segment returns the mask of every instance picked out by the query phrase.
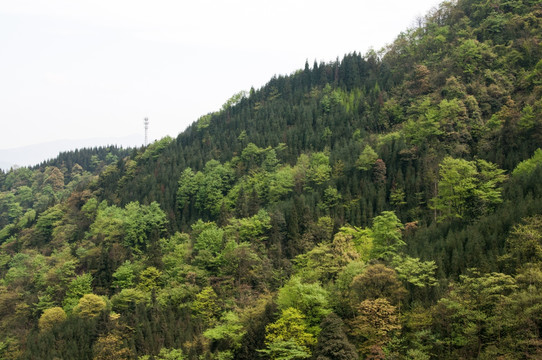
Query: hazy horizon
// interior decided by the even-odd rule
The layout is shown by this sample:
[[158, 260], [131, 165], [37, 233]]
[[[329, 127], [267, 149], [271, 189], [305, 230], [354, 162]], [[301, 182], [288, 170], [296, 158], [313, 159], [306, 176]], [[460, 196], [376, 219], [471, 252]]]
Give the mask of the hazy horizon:
[[116, 137], [69, 139], [62, 139], [7, 149], [0, 149], [0, 170], [9, 171], [13, 166], [22, 167], [32, 167], [50, 159], [55, 158], [60, 153], [78, 149], [109, 146], [116, 146], [124, 148], [130, 148], [144, 146], [144, 134], [133, 134], [123, 137]]
[[97, 1], [89, 2], [20, 0], [0, 3], [0, 45], [4, 52], [0, 60], [0, 95], [4, 101], [0, 111], [3, 127], [0, 137], [0, 150], [63, 139], [102, 137], [120, 137], [126, 134], [143, 132], [143, 118], [150, 118], [150, 138], [157, 139], [169, 135], [174, 137], [202, 115], [218, 110], [228, 98], [239, 91], [263, 87], [274, 75], [289, 74], [303, 67], [305, 61], [329, 62], [355, 51], [365, 53], [372, 48], [379, 49], [390, 42], [440, 1], [422, 0], [407, 3], [397, 0], [366, 3], [341, 0], [334, 3], [319, 1], [270, 1], [257, 2], [238, 0], [232, 2], [208, 1], [187, 4], [169, 0], [150, 3], [134, 1]]

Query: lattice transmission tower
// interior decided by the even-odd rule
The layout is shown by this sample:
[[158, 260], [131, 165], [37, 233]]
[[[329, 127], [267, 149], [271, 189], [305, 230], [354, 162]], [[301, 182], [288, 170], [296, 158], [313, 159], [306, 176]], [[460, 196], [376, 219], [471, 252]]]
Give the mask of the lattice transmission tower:
[[146, 147], [148, 144], [148, 132], [149, 122], [148, 118], [146, 118], [144, 119], [145, 135], [145, 141], [144, 143]]

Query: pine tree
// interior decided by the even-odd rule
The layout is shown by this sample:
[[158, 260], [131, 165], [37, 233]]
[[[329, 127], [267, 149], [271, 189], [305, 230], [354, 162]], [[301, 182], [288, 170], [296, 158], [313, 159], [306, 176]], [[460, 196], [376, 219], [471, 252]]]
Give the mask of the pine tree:
[[356, 349], [349, 341], [343, 329], [343, 322], [335, 313], [331, 313], [325, 317], [320, 326], [322, 329], [318, 337], [317, 344], [313, 353], [313, 357], [317, 360], [355, 360], [359, 358]]

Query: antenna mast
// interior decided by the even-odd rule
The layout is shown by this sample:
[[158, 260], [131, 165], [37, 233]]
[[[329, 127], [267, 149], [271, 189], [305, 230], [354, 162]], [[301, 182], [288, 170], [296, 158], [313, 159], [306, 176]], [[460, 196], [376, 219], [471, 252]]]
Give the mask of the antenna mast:
[[145, 146], [149, 145], [148, 144], [148, 132], [149, 122], [148, 118], [146, 118], [144, 119], [145, 133]]

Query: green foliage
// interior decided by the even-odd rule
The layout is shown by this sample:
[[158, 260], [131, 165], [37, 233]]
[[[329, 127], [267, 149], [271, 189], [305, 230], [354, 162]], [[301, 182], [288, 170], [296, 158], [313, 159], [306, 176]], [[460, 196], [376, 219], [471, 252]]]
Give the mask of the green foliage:
[[284, 166], [279, 169], [270, 176], [268, 186], [268, 198], [270, 203], [276, 202], [283, 198], [287, 195], [293, 190], [294, 184], [294, 173], [293, 169], [289, 166]]
[[131, 358], [130, 350], [124, 345], [121, 337], [115, 334], [108, 334], [99, 337], [95, 342], [92, 350], [94, 355], [93, 360], [125, 359]]
[[467, 211], [467, 200], [476, 188], [476, 178], [477, 170], [474, 163], [461, 159], [454, 159], [447, 156], [440, 165], [439, 197], [434, 200], [434, 204], [435, 208], [444, 212], [446, 217], [455, 217], [462, 218]]
[[230, 183], [233, 176], [233, 172], [229, 164], [222, 165], [217, 160], [211, 160], [206, 163], [203, 173], [198, 172], [195, 176], [195, 180], [198, 185], [198, 189], [195, 195], [195, 206], [201, 211], [207, 211], [214, 215], [219, 213], [223, 198], [230, 188]]
[[322, 152], [311, 154], [309, 162], [309, 166], [307, 170], [307, 179], [313, 183], [317, 185], [321, 185], [328, 181], [331, 175], [332, 168], [329, 163], [329, 156]]
[[355, 247], [363, 260], [376, 259], [390, 260], [406, 244], [403, 240], [401, 231], [404, 227], [393, 211], [384, 211], [378, 216], [374, 217], [372, 228], [361, 228], [348, 226], [340, 228], [340, 233], [351, 236]]
[[500, 315], [509, 295], [516, 289], [516, 283], [512, 277], [501, 273], [481, 274], [475, 271], [468, 275], [464, 275], [460, 277], [461, 282], [452, 288], [447, 296], [443, 297], [435, 307], [434, 319], [440, 342], [455, 356], [466, 357], [471, 357], [480, 352], [480, 345], [497, 336], [501, 328], [507, 326]]
[[525, 219], [523, 224], [519, 224], [514, 227], [506, 241], [507, 251], [508, 255], [516, 267], [530, 263], [542, 263], [542, 216], [539, 215]]
[[54, 228], [58, 223], [64, 213], [61, 207], [59, 205], [52, 207], [41, 214], [38, 218], [35, 226], [37, 238], [42, 242], [47, 242], [51, 240], [52, 233]]
[[201, 116], [196, 122], [196, 126], [197, 130], [202, 130], [209, 127], [213, 114], [206, 114], [208, 115]]
[[220, 310], [218, 303], [218, 297], [212, 286], [204, 287], [200, 293], [196, 295], [196, 298], [192, 304], [191, 308], [196, 317], [201, 320], [205, 327], [213, 326], [217, 323], [218, 317]]
[[542, 164], [542, 149], [538, 148], [534, 153], [532, 157], [519, 163], [513, 171], [512, 176], [518, 177], [530, 175], [536, 168]]
[[224, 314], [221, 319], [219, 324], [212, 328], [206, 330], [203, 334], [206, 338], [216, 342], [227, 342], [227, 348], [235, 350], [240, 347], [242, 338], [247, 333], [243, 329], [243, 327], [237, 314], [230, 311]]
[[342, 197], [337, 189], [333, 187], [329, 186], [328, 188], [324, 190], [323, 205], [324, 209], [330, 209], [335, 207], [338, 206], [340, 201]]
[[91, 224], [90, 231], [92, 235], [109, 243], [117, 242], [121, 242], [124, 236], [124, 213], [122, 209], [116, 206], [109, 206], [104, 202], [102, 202], [98, 209], [95, 221]]
[[318, 245], [308, 252], [297, 256], [294, 261], [298, 270], [298, 275], [304, 280], [309, 282], [322, 281], [324, 284], [333, 279], [335, 279], [339, 272], [352, 261], [358, 260], [359, 255], [353, 245], [350, 238], [341, 233], [337, 233], [334, 237], [332, 242]]
[[395, 206], [398, 207], [403, 206], [407, 204], [405, 200], [405, 194], [404, 189], [400, 188], [396, 188], [392, 190], [390, 194], [390, 203]]
[[408, 121], [404, 123], [403, 130], [405, 137], [411, 144], [418, 146], [432, 144], [438, 136], [442, 135], [439, 125], [439, 117], [437, 108], [432, 107], [429, 99], [425, 98], [419, 105], [413, 106], [410, 111], [414, 114], [408, 119]]
[[138, 288], [146, 292], [151, 292], [157, 289], [160, 285], [160, 279], [163, 273], [154, 266], [150, 266], [140, 272], [139, 276], [139, 280], [137, 284]]
[[226, 231], [231, 235], [235, 232], [236, 241], [241, 242], [246, 241], [253, 242], [264, 239], [264, 235], [271, 226], [270, 223], [271, 219], [268, 212], [262, 209], [258, 211], [258, 213], [252, 217], [239, 219], [230, 219], [230, 225], [226, 226]]
[[196, 194], [198, 186], [198, 184], [196, 180], [196, 176], [192, 169], [188, 167], [182, 173], [178, 182], [177, 201], [180, 208], [183, 208], [188, 202], [192, 196]]
[[322, 321], [321, 326], [322, 330], [318, 336], [317, 343], [314, 350], [313, 357], [319, 360], [357, 360], [359, 357], [355, 348], [349, 341], [343, 329], [344, 325], [341, 319], [335, 313], [331, 313]]
[[112, 275], [115, 280], [113, 281], [112, 286], [119, 289], [127, 289], [133, 287], [134, 283], [135, 276], [134, 269], [134, 265], [127, 259], [123, 264], [118, 267], [116, 271]]
[[267, 345], [267, 348], [262, 350], [258, 350], [259, 352], [264, 354], [268, 356], [273, 359], [282, 360], [307, 359], [306, 358], [311, 358], [311, 354], [308, 348], [300, 345], [294, 340], [275, 340]]
[[234, 106], [239, 103], [242, 99], [246, 98], [248, 94], [247, 93], [246, 91], [238, 91], [240, 92], [236, 93], [229, 98], [222, 106], [221, 111], [225, 111], [229, 110], [232, 106]]
[[108, 206], [104, 203], [100, 205], [95, 220], [92, 224], [90, 229], [92, 235], [109, 243], [119, 242], [137, 251], [146, 248], [150, 240], [154, 238], [157, 239], [163, 233], [166, 223], [166, 215], [160, 208], [159, 203], [153, 202], [149, 205], [141, 205], [137, 202], [131, 202], [122, 209], [116, 206]]
[[122, 289], [122, 290], [111, 298], [112, 308], [114, 311], [123, 312], [129, 312], [135, 310], [136, 306], [140, 304], [148, 304], [150, 301], [150, 294], [146, 293], [139, 289], [132, 288]]
[[97, 295], [93, 294], [86, 294], [80, 298], [78, 303], [73, 310], [74, 314], [84, 319], [93, 318], [97, 317], [101, 312], [105, 310], [106, 306], [105, 300], [101, 297]]
[[373, 166], [375, 162], [378, 158], [378, 155], [370, 145], [366, 145], [364, 149], [359, 157], [356, 162], [356, 165], [359, 170], [364, 170], [366, 171], [372, 169]]
[[521, 117], [519, 121], [518, 126], [524, 131], [528, 131], [534, 128], [536, 124], [536, 116], [533, 109], [534, 108], [529, 105], [527, 105], [522, 109], [521, 113]]
[[388, 259], [398, 252], [400, 248], [407, 244], [402, 239], [401, 229], [404, 227], [393, 211], [384, 211], [373, 219], [373, 225], [371, 229], [371, 236], [373, 239], [373, 247], [371, 253], [371, 257], [378, 259]]
[[203, 221], [200, 220], [192, 226], [193, 231], [192, 236], [195, 236], [193, 248], [197, 252], [196, 257], [197, 262], [209, 270], [215, 269], [220, 263], [220, 254], [224, 246], [224, 230], [220, 228], [213, 222], [204, 223]]
[[146, 160], [150, 158], [157, 158], [170, 144], [173, 140], [170, 136], [167, 136], [147, 146], [146, 150], [140, 155], [135, 159], [138, 160]]
[[41, 316], [38, 323], [40, 331], [44, 332], [52, 329], [56, 325], [63, 323], [67, 318], [67, 316], [63, 309], [59, 307], [51, 307], [53, 308], [46, 309]]
[[319, 331], [318, 326], [324, 317], [331, 312], [330, 306], [328, 301], [329, 297], [328, 292], [317, 283], [308, 284], [302, 283], [300, 278], [293, 276], [279, 291], [277, 302], [279, 308], [285, 311], [291, 308], [298, 310], [306, 317], [310, 332], [317, 335]]
[[275, 359], [296, 359], [307, 358], [311, 356], [310, 348], [316, 341], [313, 335], [308, 331], [304, 321], [304, 317], [300, 311], [294, 308], [287, 308], [282, 311], [281, 317], [277, 321], [266, 326], [266, 342], [267, 348], [260, 351]]
[[72, 309], [78, 304], [80, 298], [81, 298], [86, 294], [92, 293], [92, 279], [93, 281], [92, 274], [86, 273], [76, 277], [76, 278], [72, 280], [68, 286], [65, 297], [63, 303], [64, 310], [71, 314]]
[[361, 228], [349, 226], [341, 227], [339, 234], [343, 234], [352, 238], [353, 243], [355, 248], [359, 254], [362, 260], [366, 261], [370, 260], [373, 253], [373, 239], [372, 230], [369, 228]]
[[506, 178], [503, 170], [499, 169], [496, 165], [480, 159], [475, 161], [469, 161], [462, 159], [456, 159], [449, 157], [445, 157], [440, 165], [438, 189], [439, 191], [438, 196], [432, 199], [432, 203], [433, 208], [441, 212], [440, 219], [457, 218], [461, 219], [468, 215], [475, 216], [485, 213], [502, 201], [501, 197], [502, 189], [500, 185]]
[[93, 197], [89, 199], [85, 203], [81, 208], [81, 212], [87, 217], [91, 219], [93, 219], [96, 214], [96, 212], [98, 208], [98, 200], [94, 197]]
[[158, 238], [165, 229], [166, 220], [166, 216], [157, 202], [153, 202], [149, 205], [141, 205], [137, 202], [131, 202], [125, 206], [125, 220], [124, 225], [125, 229], [124, 242], [127, 246], [133, 247], [135, 249], [141, 249], [146, 247], [149, 240], [154, 236]]
[[5, 225], [18, 219], [22, 214], [23, 210], [20, 204], [16, 200], [16, 196], [12, 193], [0, 193], [0, 212], [1, 214], [0, 218], [0, 222], [1, 226], [5, 226]]
[[163, 254], [162, 258], [162, 262], [164, 266], [163, 270], [165, 278], [178, 279], [189, 269], [188, 261], [192, 253], [192, 248], [190, 244], [190, 237], [186, 234], [176, 233], [169, 238], [160, 240], [161, 249]]
[[30, 226], [36, 219], [37, 214], [35, 210], [31, 209], [27, 211], [26, 211], [22, 217], [18, 220], [17, 227], [21, 229]]
[[[168, 137], [141, 149], [96, 148], [67, 152], [40, 165], [0, 173], [0, 358], [17, 359], [195, 358], [252, 360], [259, 349], [270, 358], [323, 358], [356, 358], [342, 335], [340, 321], [318, 322], [332, 309], [346, 322], [350, 337], [365, 358], [423, 359], [490, 358], [540, 358], [542, 285], [539, 218], [542, 201], [540, 146], [542, 139], [542, 72], [539, 3], [501, 0], [489, 2], [463, 1], [442, 3], [382, 51], [346, 54], [343, 58], [275, 77], [260, 89], [234, 95], [219, 111], [203, 116], [174, 140]], [[38, 331], [41, 313], [60, 304], [68, 310], [88, 293], [111, 295], [111, 307], [119, 313], [85, 318], [73, 314], [49, 331]], [[266, 326], [282, 323], [281, 334], [288, 334], [286, 324], [297, 324], [304, 332], [266, 342]], [[286, 316], [291, 306], [302, 320]], [[514, 170], [508, 183], [501, 169]], [[467, 273], [469, 266], [478, 266], [480, 273]], [[316, 347], [314, 337], [320, 331]]]
[[480, 68], [481, 63], [483, 59], [484, 52], [487, 51], [487, 47], [483, 44], [474, 39], [467, 39], [462, 41], [455, 51], [454, 56], [457, 66], [462, 70], [464, 75], [469, 78], [471, 76]]
[[[159, 360], [183, 360], [187, 359], [183, 352], [182, 349], [161, 348], [159, 354], [155, 356], [154, 355], [154, 359]], [[148, 356], [143, 356], [138, 358], [138, 360], [147, 360], [151, 358]]]
[[437, 286], [437, 281], [435, 277], [436, 267], [435, 261], [422, 261], [418, 258], [413, 258], [409, 256], [397, 256], [393, 258], [392, 264], [397, 274], [398, 278], [415, 286], [420, 287]]

